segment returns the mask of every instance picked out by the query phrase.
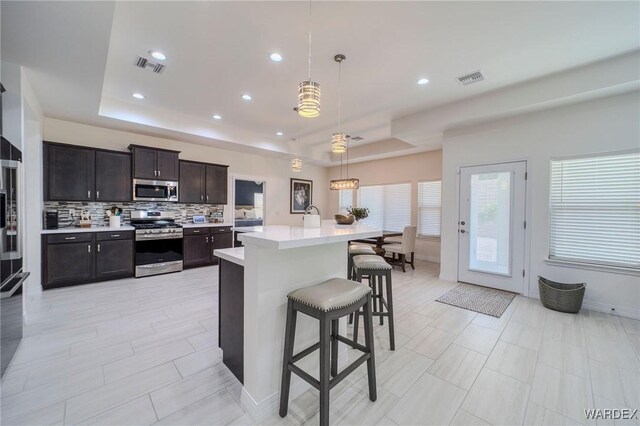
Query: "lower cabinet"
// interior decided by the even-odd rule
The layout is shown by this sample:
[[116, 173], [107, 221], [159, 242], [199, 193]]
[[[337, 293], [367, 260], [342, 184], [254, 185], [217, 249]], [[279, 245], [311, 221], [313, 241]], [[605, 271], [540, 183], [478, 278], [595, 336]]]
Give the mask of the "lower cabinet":
[[45, 289], [63, 286], [87, 283], [117, 278], [134, 277], [134, 249], [133, 232], [129, 231], [121, 232], [95, 232], [59, 234], [47, 234], [42, 236], [42, 282]]
[[188, 228], [183, 228], [184, 237], [183, 238], [184, 268], [213, 265], [218, 263], [218, 258], [213, 255], [213, 250], [233, 247], [233, 234], [230, 227], [208, 227]]

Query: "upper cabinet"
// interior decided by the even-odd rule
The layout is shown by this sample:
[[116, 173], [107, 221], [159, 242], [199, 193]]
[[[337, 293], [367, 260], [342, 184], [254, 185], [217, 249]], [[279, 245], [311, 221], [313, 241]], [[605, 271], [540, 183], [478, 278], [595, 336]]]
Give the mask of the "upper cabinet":
[[104, 151], [95, 151], [95, 197], [96, 201], [131, 201], [132, 197], [131, 166], [131, 155], [127, 153]]
[[132, 197], [131, 170], [131, 155], [125, 152], [108, 151], [69, 145], [44, 142], [44, 200], [49, 201], [131, 201]]
[[190, 161], [180, 161], [180, 202], [189, 203], [227, 204], [227, 186], [228, 166], [202, 163]]
[[178, 156], [179, 152], [175, 151], [157, 149], [134, 145], [129, 146], [133, 156], [133, 177], [138, 179], [165, 180], [177, 181], [179, 178], [179, 165]]
[[94, 183], [95, 151], [91, 149], [73, 146], [44, 143], [44, 200], [59, 201], [91, 201], [95, 199]]

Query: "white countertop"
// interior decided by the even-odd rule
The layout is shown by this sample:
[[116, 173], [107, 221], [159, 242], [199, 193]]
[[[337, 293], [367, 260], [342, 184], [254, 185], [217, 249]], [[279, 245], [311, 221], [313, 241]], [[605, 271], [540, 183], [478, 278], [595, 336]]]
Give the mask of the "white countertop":
[[244, 267], [244, 247], [234, 247], [236, 248], [218, 249], [214, 250], [214, 255], [226, 260]]
[[254, 227], [253, 232], [243, 232], [238, 235], [238, 239], [246, 245], [250, 244], [277, 249], [286, 249], [321, 245], [339, 242], [344, 242], [352, 240], [377, 237], [382, 235], [382, 230], [365, 225], [356, 223], [352, 225], [338, 225], [332, 220], [327, 220], [322, 222], [321, 228], [310, 228], [283, 226], [272, 226]]
[[232, 223], [185, 223], [181, 225], [184, 228], [192, 228], [211, 227], [232, 227], [235, 225]]
[[242, 227], [236, 227], [233, 229], [237, 232], [245, 233], [254, 232], [262, 232], [264, 227], [265, 226], [244, 226]]
[[110, 226], [96, 227], [85, 228], [75, 227], [69, 227], [54, 229], [43, 229], [40, 234], [56, 234], [73, 233], [96, 232], [107, 232], [111, 231], [115, 232], [122, 231], [133, 231], [136, 229], [131, 226], [124, 226], [119, 227], [108, 227]]

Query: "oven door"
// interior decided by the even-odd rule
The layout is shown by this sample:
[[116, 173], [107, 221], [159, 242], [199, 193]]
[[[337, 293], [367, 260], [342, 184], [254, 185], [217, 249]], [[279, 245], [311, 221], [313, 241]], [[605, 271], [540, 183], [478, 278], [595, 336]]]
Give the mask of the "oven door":
[[140, 266], [180, 261], [180, 263], [183, 259], [183, 241], [181, 237], [178, 238], [164, 238], [136, 239], [135, 246], [135, 265]]
[[137, 201], [178, 201], [177, 182], [169, 181], [164, 181], [142, 180], [137, 179], [133, 181], [133, 199]]
[[0, 374], [3, 374], [9, 364], [19, 345], [22, 339], [23, 333], [23, 309], [22, 286], [30, 273], [27, 272], [15, 275], [0, 288]]

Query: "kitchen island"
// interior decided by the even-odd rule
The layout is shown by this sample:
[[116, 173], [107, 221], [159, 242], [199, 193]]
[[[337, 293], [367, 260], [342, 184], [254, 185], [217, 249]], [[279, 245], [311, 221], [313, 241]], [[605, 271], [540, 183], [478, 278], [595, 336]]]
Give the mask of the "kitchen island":
[[[360, 224], [348, 225], [337, 225], [332, 221], [323, 221], [321, 228], [308, 228], [281, 226], [265, 226], [238, 235], [245, 247], [240, 248], [215, 250], [214, 254], [221, 258], [219, 273], [220, 283], [220, 343], [225, 363], [243, 383], [241, 403], [257, 422], [277, 412], [281, 370], [287, 299], [287, 294], [294, 289], [314, 285], [331, 278], [345, 278], [347, 270], [347, 247], [350, 240], [377, 237], [381, 235], [381, 230]], [[318, 341], [318, 321], [301, 314], [298, 319], [295, 347], [297, 352]], [[292, 382], [292, 396], [308, 387], [305, 381]], [[341, 320], [341, 334], [345, 334], [346, 320]]]

